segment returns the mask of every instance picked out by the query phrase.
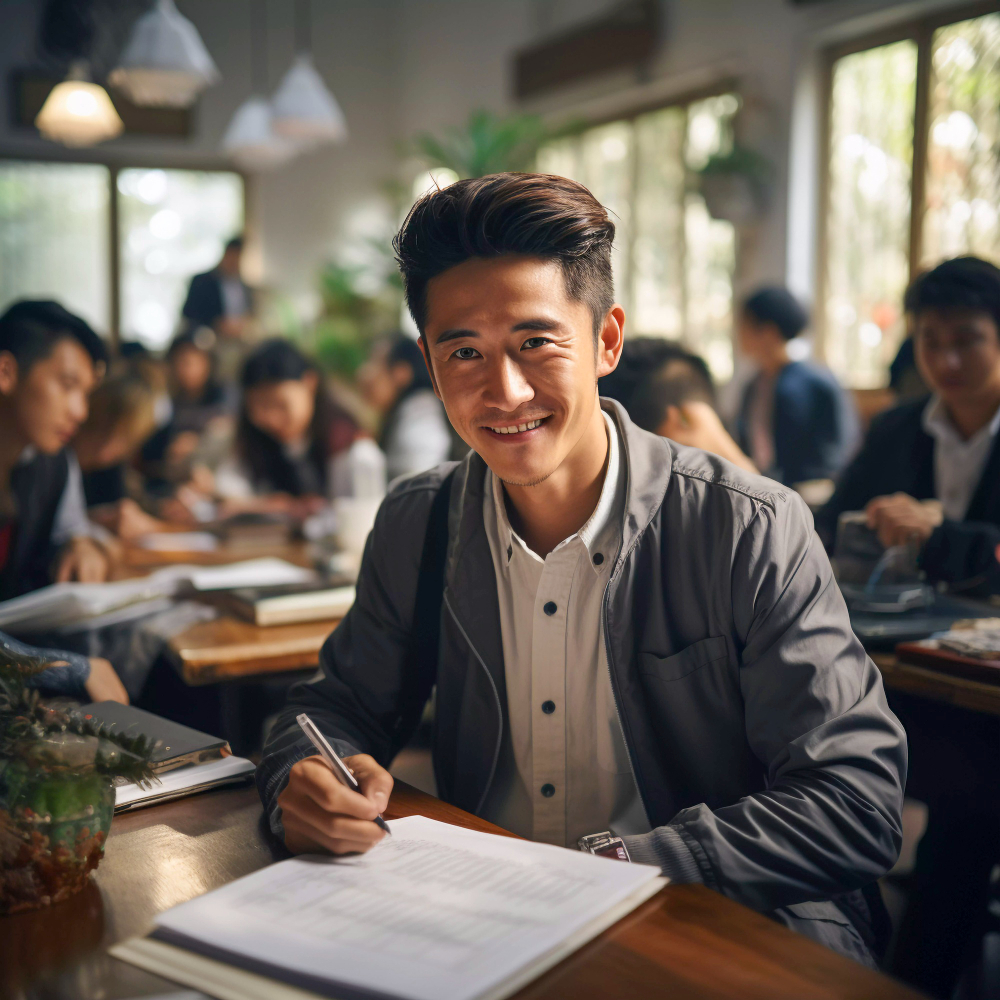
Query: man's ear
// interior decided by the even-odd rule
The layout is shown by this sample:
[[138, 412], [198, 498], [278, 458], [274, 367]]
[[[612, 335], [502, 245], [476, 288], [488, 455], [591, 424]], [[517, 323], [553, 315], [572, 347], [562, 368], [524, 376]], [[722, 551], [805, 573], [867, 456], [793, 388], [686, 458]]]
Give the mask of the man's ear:
[[624, 342], [625, 314], [623, 307], [616, 303], [608, 311], [597, 337], [597, 377], [600, 378], [615, 370], [619, 362]]
[[19, 379], [19, 369], [18, 364], [12, 353], [8, 351], [0, 351], [0, 395], [9, 396], [16, 390]]
[[433, 390], [436, 396], [443, 401], [436, 379], [432, 364], [430, 360], [427, 343], [424, 336], [422, 335], [418, 338], [417, 342], [421, 350], [422, 355], [429, 374]]

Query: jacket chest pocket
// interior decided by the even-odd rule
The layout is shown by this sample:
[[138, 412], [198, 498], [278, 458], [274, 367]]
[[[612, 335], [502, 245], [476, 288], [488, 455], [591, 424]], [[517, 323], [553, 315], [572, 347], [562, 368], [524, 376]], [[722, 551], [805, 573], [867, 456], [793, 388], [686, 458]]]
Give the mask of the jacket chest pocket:
[[714, 636], [697, 641], [678, 652], [666, 657], [660, 657], [648, 652], [640, 652], [639, 657], [639, 667], [642, 674], [661, 681], [674, 681], [679, 680], [715, 662], [729, 659], [728, 644], [725, 636]]

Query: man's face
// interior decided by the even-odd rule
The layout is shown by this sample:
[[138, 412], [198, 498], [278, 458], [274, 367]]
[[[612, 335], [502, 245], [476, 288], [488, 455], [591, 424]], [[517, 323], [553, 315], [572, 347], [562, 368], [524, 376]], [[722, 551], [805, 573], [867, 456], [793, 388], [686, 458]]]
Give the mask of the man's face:
[[946, 404], [961, 403], [1000, 391], [1000, 332], [990, 314], [978, 311], [926, 309], [919, 313], [915, 323], [914, 342], [917, 365], [926, 383], [942, 397]]
[[88, 397], [96, 383], [96, 375], [91, 357], [76, 340], [66, 338], [57, 342], [49, 356], [36, 362], [25, 372], [21, 372], [10, 354], [0, 354], [0, 392], [11, 401], [16, 432], [25, 441], [47, 454], [55, 454], [68, 444], [86, 418], [88, 411]]
[[318, 382], [313, 372], [306, 372], [302, 379], [292, 379], [276, 383], [264, 384], [246, 390], [244, 397], [248, 418], [253, 425], [283, 444], [293, 445], [302, 441], [307, 434], [314, 415]]
[[225, 249], [219, 266], [221, 271], [228, 277], [240, 278], [241, 249], [233, 247]]
[[190, 397], [196, 397], [203, 391], [211, 373], [211, 357], [205, 352], [194, 346], [186, 345], [176, 349], [171, 359], [171, 366], [173, 374], [178, 386], [184, 394]]
[[[473, 258], [435, 277], [428, 283], [423, 348], [430, 358], [435, 387], [458, 434], [505, 483], [527, 487], [544, 481], [561, 466], [581, 442], [597, 404], [596, 379], [614, 368], [621, 339], [611, 359], [604, 350], [595, 351], [592, 313], [587, 304], [569, 298], [560, 264], [513, 255], [491, 259]], [[623, 325], [624, 315], [614, 307], [615, 322]]]

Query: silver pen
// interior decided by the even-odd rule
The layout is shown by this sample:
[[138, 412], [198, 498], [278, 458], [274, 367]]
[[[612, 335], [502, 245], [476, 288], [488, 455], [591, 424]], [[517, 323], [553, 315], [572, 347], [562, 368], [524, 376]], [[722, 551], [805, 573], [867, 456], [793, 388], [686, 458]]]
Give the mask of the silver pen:
[[[336, 777], [347, 787], [353, 790], [359, 790], [359, 783], [352, 772], [335, 751], [307, 714], [301, 713], [295, 718], [298, 724], [323, 759], [331, 769]], [[391, 831], [387, 823], [379, 814], [374, 821], [387, 834], [391, 835]]]

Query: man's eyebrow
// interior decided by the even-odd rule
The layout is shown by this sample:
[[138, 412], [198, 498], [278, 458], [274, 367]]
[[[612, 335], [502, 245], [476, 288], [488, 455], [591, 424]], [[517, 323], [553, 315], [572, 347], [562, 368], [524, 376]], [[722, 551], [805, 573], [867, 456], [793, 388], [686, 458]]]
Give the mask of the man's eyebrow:
[[474, 339], [478, 338], [478, 333], [473, 330], [465, 328], [454, 328], [443, 331], [436, 339], [434, 343], [437, 345], [451, 340], [465, 338], [470, 338]]
[[532, 331], [547, 331], [561, 328], [562, 324], [558, 320], [543, 318], [534, 318], [515, 324], [511, 329], [512, 332]]

